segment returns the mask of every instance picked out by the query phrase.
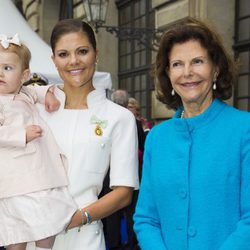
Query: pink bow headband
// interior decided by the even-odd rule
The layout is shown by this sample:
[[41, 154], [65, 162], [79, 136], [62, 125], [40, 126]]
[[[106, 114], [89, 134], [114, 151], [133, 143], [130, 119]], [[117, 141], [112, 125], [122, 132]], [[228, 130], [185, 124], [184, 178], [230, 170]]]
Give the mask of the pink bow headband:
[[21, 45], [18, 34], [15, 34], [12, 38], [8, 38], [7, 35], [3, 34], [1, 34], [0, 37], [0, 43], [4, 49], [7, 49], [8, 48], [10, 44], [14, 44], [20, 46], [21, 46]]

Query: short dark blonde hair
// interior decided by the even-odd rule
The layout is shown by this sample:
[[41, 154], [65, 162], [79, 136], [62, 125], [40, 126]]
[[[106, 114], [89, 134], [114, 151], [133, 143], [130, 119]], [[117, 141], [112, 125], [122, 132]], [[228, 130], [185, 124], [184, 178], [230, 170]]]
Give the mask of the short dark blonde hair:
[[23, 43], [21, 46], [10, 43], [8, 48], [6, 49], [4, 49], [0, 44], [0, 50], [8, 52], [12, 52], [16, 54], [17, 54], [20, 59], [22, 64], [22, 70], [29, 69], [29, 66], [31, 58], [31, 53], [29, 49]]

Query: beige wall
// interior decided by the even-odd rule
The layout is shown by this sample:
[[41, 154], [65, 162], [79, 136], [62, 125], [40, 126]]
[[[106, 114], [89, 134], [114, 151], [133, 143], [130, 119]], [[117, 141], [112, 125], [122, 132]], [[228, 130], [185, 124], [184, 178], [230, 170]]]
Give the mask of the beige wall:
[[49, 44], [50, 37], [52, 29], [56, 22], [58, 21], [59, 17], [59, 8], [60, 0], [52, 0], [54, 1], [47, 0], [43, 0], [41, 1], [40, 10], [40, 21], [41, 25], [40, 26], [40, 30], [39, 35]]
[[232, 47], [233, 43], [234, 30], [235, 8], [235, 0], [182, 0], [176, 1], [172, 3], [166, 3], [169, 1], [159, 0], [152, 0], [152, 4], [156, 9], [156, 27], [163, 28], [170, 24], [188, 16], [193, 16], [202, 18], [206, 19], [214, 25], [217, 30], [221, 35], [224, 41], [227, 48], [233, 53]]
[[208, 12], [208, 18], [216, 27], [218, 31], [222, 36], [224, 41], [227, 48], [228, 49], [233, 53], [232, 47], [234, 42], [233, 38], [235, 33], [234, 29], [235, 25], [235, 1], [233, 0], [209, 0], [208, 9], [207, 14]]
[[172, 3], [168, 3], [168, 1], [160, 0], [152, 0], [152, 4], [156, 9], [156, 27], [163, 28], [170, 24], [188, 16], [192, 16], [199, 17], [204, 19], [208, 19], [214, 25], [225, 41], [227, 47], [231, 50], [233, 43], [234, 30], [235, 6], [235, 0], [182, 0], [176, 1]]
[[35, 1], [33, 4], [32, 3], [28, 9], [28, 7], [29, 1], [23, 1], [23, 10], [26, 15], [26, 16], [29, 20], [30, 25], [34, 31], [39, 31], [40, 24], [39, 21], [39, 3]]
[[[99, 51], [99, 58], [97, 66], [98, 71], [101, 71], [110, 72], [112, 78], [113, 88], [118, 88], [118, 38], [113, 34], [108, 33], [104, 28], [100, 28], [98, 32], [96, 38], [97, 36], [97, 40]], [[109, 1], [109, 8], [107, 14], [106, 21], [105, 25], [112, 26], [117, 26], [118, 24], [118, 12], [115, 3], [115, 1]]]
[[[208, 20], [212, 20], [211, 21], [214, 25], [222, 37], [225, 45], [229, 52], [233, 55], [233, 51], [232, 47], [234, 43], [233, 37], [234, 37], [235, 32], [234, 27], [235, 29], [235, 1], [233, 0], [209, 0], [208, 9], [207, 14], [208, 12]], [[233, 96], [231, 99], [227, 101], [228, 104], [233, 105]]]

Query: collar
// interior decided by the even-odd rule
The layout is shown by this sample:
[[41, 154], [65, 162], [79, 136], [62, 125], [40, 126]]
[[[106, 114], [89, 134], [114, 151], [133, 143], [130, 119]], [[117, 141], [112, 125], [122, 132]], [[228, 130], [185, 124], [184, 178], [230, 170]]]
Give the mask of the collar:
[[[97, 107], [103, 104], [106, 100], [106, 93], [105, 89], [98, 88], [90, 92], [87, 97], [87, 104], [89, 109], [91, 109], [95, 107]], [[55, 91], [55, 95], [59, 98], [60, 102], [64, 104], [66, 99], [66, 97], [64, 91], [61, 89], [63, 89], [63, 85], [61, 84], [57, 85], [56, 86]], [[64, 109], [64, 105], [62, 105], [61, 104], [60, 109]]]
[[202, 114], [189, 118], [180, 118], [181, 114], [183, 110], [183, 107], [182, 107], [178, 109], [173, 117], [173, 121], [177, 129], [181, 131], [188, 129], [191, 132], [195, 130], [203, 127], [210, 122], [215, 119], [226, 106], [226, 104], [218, 99], [214, 99], [212, 103], [210, 105]]
[[16, 94], [0, 94], [0, 97], [1, 101], [5, 102], [3, 101], [9, 101], [14, 99], [15, 95]]
[[19, 92], [14, 94], [13, 93], [9, 94], [0, 94], [1, 98], [2, 103], [3, 102], [7, 102], [15, 100], [25, 100], [29, 102], [32, 102], [32, 98], [31, 100], [29, 92], [27, 89], [27, 87], [22, 86]]

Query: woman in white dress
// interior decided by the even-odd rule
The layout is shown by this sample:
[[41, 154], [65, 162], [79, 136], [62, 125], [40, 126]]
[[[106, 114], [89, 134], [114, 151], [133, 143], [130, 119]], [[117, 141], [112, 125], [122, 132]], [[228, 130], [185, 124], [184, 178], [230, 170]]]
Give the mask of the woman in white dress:
[[[54, 92], [61, 103], [60, 109], [52, 114], [44, 113], [44, 108], [40, 106], [40, 113], [52, 130], [60, 146], [68, 158], [69, 166], [68, 172], [69, 178], [69, 191], [77, 203], [79, 209], [75, 214], [66, 232], [57, 236], [53, 250], [105, 250], [105, 244], [102, 227], [101, 219], [128, 205], [131, 201], [133, 190], [138, 188], [138, 158], [137, 153], [138, 145], [135, 119], [132, 112], [112, 102], [106, 98], [105, 89], [95, 89], [93, 85], [93, 77], [98, 56], [95, 37], [92, 29], [87, 23], [74, 19], [67, 19], [58, 22], [52, 31], [51, 44], [53, 54], [52, 58], [63, 81], [63, 85], [58, 85]], [[114, 190], [98, 200], [98, 196], [102, 188], [103, 180], [108, 170], [110, 165], [110, 186]]]

